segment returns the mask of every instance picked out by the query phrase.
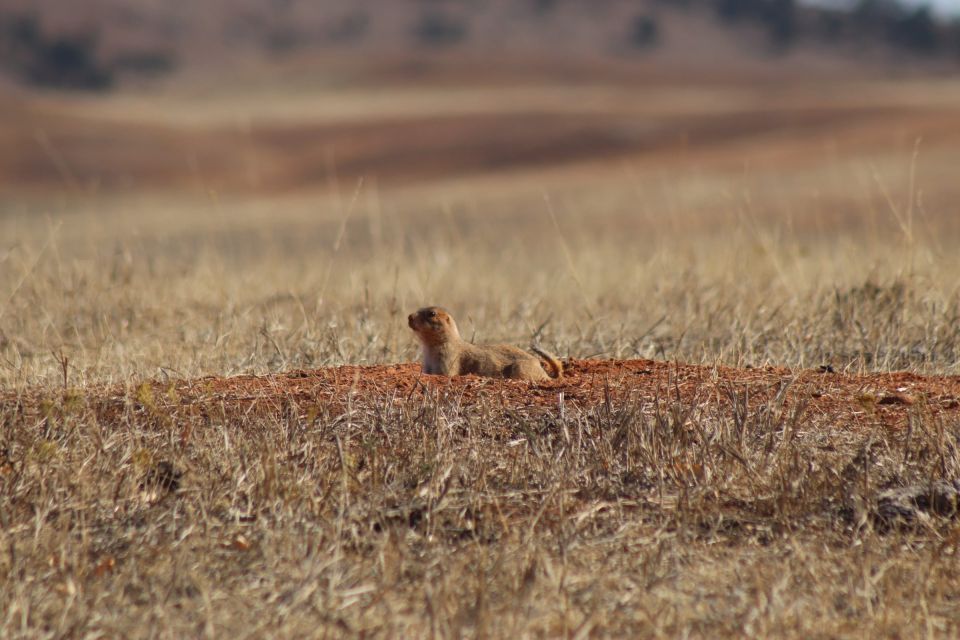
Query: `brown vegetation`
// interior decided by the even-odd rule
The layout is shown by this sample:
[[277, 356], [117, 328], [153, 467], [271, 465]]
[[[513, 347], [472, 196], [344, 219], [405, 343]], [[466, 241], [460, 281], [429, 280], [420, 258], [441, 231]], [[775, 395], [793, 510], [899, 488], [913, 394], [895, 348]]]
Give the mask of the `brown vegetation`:
[[[741, 635], [914, 635], [919, 625], [943, 637], [957, 632], [951, 601], [957, 596], [955, 503], [934, 502], [930, 475], [956, 477], [958, 454], [955, 438], [960, 381], [905, 375], [845, 376], [822, 371], [740, 370], [645, 361], [611, 362], [572, 361], [566, 379], [535, 386], [516, 381], [420, 376], [415, 365], [335, 369], [99, 389], [5, 393], [0, 406], [5, 433], [2, 474], [4, 543], [3, 629], [10, 635], [40, 628], [57, 635], [81, 631], [144, 636], [153, 630], [173, 634], [493, 635]], [[905, 504], [889, 502], [890, 491], [909, 485], [914, 494]]]

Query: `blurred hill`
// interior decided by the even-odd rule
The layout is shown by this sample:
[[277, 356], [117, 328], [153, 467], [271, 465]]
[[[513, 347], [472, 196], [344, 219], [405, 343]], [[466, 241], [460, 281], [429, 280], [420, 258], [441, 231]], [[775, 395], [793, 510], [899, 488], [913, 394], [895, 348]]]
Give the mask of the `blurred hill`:
[[[26, 206], [46, 207], [57, 194], [95, 201], [112, 193], [149, 200], [159, 194], [206, 198], [212, 192], [236, 199], [287, 197], [365, 180], [386, 189], [475, 187], [479, 191], [505, 193], [531, 185], [564, 187], [617, 183], [625, 168], [656, 182], [661, 171], [688, 168], [741, 173], [745, 160], [762, 161], [766, 170], [792, 176], [799, 166], [820, 167], [826, 158], [894, 158], [923, 138], [925, 154], [944, 153], [943, 168], [955, 167], [957, 86], [951, 81], [905, 76], [957, 71], [950, 26], [937, 23], [928, 12], [867, 0], [852, 13], [801, 7], [788, 0], [598, 0], [590, 3], [567, 0], [204, 0], [195, 2], [96, 0], [0, 0], [1, 65], [0, 138], [0, 213]], [[95, 94], [31, 90], [37, 87], [100, 90]]]
[[661, 74], [698, 73], [711, 77], [764, 73], [843, 73], [855, 69], [950, 69], [960, 58], [960, 27], [939, 23], [927, 9], [907, 9], [886, 0], [862, 0], [852, 12], [798, 4], [793, 0], [369, 0], [198, 0], [190, 3], [165, 0], [0, 0], [0, 58], [3, 74], [19, 83], [66, 88], [104, 89], [126, 82], [171, 74], [200, 76], [261, 62], [291, 68], [334, 60], [332, 67], [373, 74], [376, 81], [466, 67], [478, 74], [490, 66], [522, 76], [526, 72], [592, 76], [601, 69], [628, 74], [640, 69]]

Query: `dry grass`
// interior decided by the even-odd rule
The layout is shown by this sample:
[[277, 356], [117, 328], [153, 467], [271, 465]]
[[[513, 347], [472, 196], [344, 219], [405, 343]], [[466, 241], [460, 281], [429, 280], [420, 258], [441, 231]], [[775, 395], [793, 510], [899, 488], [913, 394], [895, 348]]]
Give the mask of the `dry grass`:
[[618, 635], [771, 636], [951, 636], [957, 632], [954, 605], [960, 585], [953, 567], [958, 538], [956, 524], [930, 515], [889, 529], [871, 517], [879, 489], [957, 475], [956, 421], [913, 411], [909, 428], [852, 431], [777, 394], [761, 402], [708, 376], [678, 397], [669, 383], [651, 397], [633, 395], [624, 380], [608, 379], [608, 402], [536, 410], [490, 398], [463, 402], [463, 386], [429, 387], [414, 394], [346, 393], [347, 406], [333, 410], [278, 387], [276, 396], [238, 411], [227, 397], [199, 384], [201, 412], [182, 412], [176, 393], [135, 386], [106, 412], [103, 392], [51, 392], [47, 401], [5, 404], [3, 601], [5, 635], [212, 635], [559, 636]]
[[[871, 518], [880, 489], [958, 477], [957, 418], [911, 409], [909, 428], [854, 430], [823, 415], [784, 408], [776, 397], [757, 402], [706, 380], [682, 398], [666, 387], [654, 395], [631, 396], [612, 378], [610, 400], [593, 406], [534, 407], [488, 399], [466, 402], [456, 386], [399, 398], [388, 393], [350, 394], [347, 406], [316, 404], [278, 391], [278, 406], [238, 413], [211, 392], [204, 415], [173, 411], [168, 380], [414, 360], [416, 346], [403, 321], [411, 309], [436, 302], [456, 311], [465, 337], [525, 344], [535, 335], [550, 350], [575, 357], [638, 358], [745, 366], [831, 367], [850, 373], [907, 369], [939, 375], [960, 373], [960, 296], [952, 138], [924, 142], [914, 162], [914, 141], [930, 118], [904, 119], [900, 111], [867, 127], [830, 125], [820, 139], [802, 128], [790, 135], [751, 133], [698, 147], [573, 166], [528, 166], [513, 175], [450, 176], [416, 185], [332, 180], [339, 193], [257, 194], [241, 201], [208, 191], [92, 193], [68, 184], [61, 192], [6, 193], [0, 227], [0, 577], [0, 636], [438, 636], [951, 637], [958, 633], [957, 525], [936, 515], [890, 529]], [[97, 409], [110, 393], [121, 397], [123, 410], [105, 414]], [[844, 144], [830, 151], [831, 130]]]
[[[825, 364], [851, 371], [903, 369], [958, 374], [958, 260], [948, 235], [908, 244], [899, 233], [858, 228], [852, 231], [793, 232], [784, 226], [762, 227], [736, 213], [716, 212], [709, 231], [674, 229], [640, 214], [586, 214], [563, 199], [555, 200], [559, 226], [554, 227], [542, 199], [530, 198], [531, 213], [522, 219], [454, 206], [430, 207], [436, 214], [354, 214], [342, 224], [334, 217], [247, 228], [218, 216], [194, 233], [139, 234], [135, 221], [117, 237], [70, 238], [95, 222], [83, 214], [51, 223], [34, 239], [7, 247], [2, 285], [8, 299], [0, 319], [0, 381], [12, 386], [61, 384], [60, 352], [68, 359], [69, 385], [170, 376], [230, 375], [342, 364], [408, 361], [416, 358], [416, 345], [405, 325], [406, 314], [423, 304], [438, 303], [456, 310], [466, 335], [481, 341], [527, 342], [538, 332], [547, 347], [570, 356], [646, 357], [757, 366], [770, 363], [811, 367]], [[881, 211], [874, 220], [878, 226], [889, 227], [890, 216]]]

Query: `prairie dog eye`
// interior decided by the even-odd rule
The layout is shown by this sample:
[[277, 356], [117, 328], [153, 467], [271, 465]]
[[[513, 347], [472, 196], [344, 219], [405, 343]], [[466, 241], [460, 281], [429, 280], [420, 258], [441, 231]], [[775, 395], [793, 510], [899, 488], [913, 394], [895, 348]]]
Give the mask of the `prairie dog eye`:
[[429, 317], [433, 318], [437, 316], [437, 314], [436, 310], [431, 310], [429, 313]]

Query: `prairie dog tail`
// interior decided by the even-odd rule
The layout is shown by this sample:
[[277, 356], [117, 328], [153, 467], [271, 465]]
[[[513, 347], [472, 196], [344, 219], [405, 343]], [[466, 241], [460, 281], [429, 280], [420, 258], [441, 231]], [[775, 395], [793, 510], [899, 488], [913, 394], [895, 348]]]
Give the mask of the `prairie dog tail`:
[[531, 346], [531, 350], [546, 361], [551, 371], [552, 369], [552, 377], [558, 379], [563, 377], [563, 366], [560, 360], [553, 355], [535, 346]]

